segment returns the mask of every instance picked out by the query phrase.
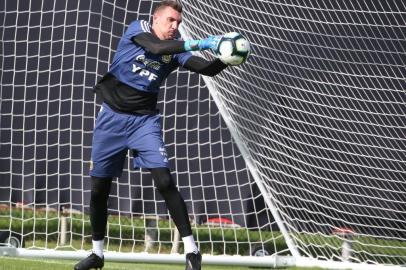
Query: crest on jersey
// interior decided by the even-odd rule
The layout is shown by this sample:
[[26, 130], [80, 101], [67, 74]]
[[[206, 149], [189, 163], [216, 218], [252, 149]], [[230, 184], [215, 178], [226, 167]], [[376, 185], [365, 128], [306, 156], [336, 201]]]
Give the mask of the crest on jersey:
[[162, 62], [167, 63], [169, 63], [171, 61], [172, 57], [172, 55], [162, 55]]
[[159, 150], [162, 156], [163, 156], [163, 160], [164, 162], [168, 162], [166, 149], [163, 147], [159, 147]]

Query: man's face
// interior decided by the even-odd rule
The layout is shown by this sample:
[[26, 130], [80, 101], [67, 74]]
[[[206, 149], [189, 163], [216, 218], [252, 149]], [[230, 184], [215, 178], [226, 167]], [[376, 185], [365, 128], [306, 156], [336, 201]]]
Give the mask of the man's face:
[[159, 39], [164, 40], [173, 39], [177, 36], [179, 24], [181, 23], [181, 15], [182, 14], [170, 7], [166, 7], [157, 11], [153, 16], [153, 23], [152, 28], [153, 32], [157, 35]]

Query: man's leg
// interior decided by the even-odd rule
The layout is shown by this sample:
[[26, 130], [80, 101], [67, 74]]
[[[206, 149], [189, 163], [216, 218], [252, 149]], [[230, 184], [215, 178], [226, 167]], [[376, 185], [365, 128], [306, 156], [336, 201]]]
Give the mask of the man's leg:
[[119, 177], [122, 171], [125, 158], [127, 152], [126, 139], [126, 135], [123, 131], [127, 121], [128, 116], [118, 114], [103, 105], [98, 115], [93, 135], [92, 155], [92, 159], [90, 171], [91, 181], [90, 217], [92, 232], [93, 253], [75, 265], [74, 270], [86, 270], [96, 268], [102, 268], [104, 265], [103, 251], [107, 220], [107, 205], [112, 179], [114, 177]]
[[103, 258], [104, 239], [106, 231], [107, 219], [108, 218], [107, 205], [111, 186], [112, 178], [102, 178], [91, 176], [91, 187], [90, 210], [90, 218], [92, 233], [93, 252], [100, 257]]
[[93, 252], [92, 254], [75, 265], [74, 270], [86, 270], [95, 268], [98, 269], [102, 269], [104, 266], [104, 258], [103, 254], [104, 242], [104, 238], [106, 230], [107, 220], [108, 215], [107, 208], [107, 204], [111, 186], [112, 178], [102, 178], [91, 176], [91, 187], [90, 210], [90, 219], [92, 231], [92, 236]]
[[150, 169], [156, 186], [165, 201], [170, 214], [178, 229], [183, 241], [186, 258], [186, 270], [201, 270], [201, 256], [194, 241], [186, 205], [172, 178], [168, 168], [154, 168]]
[[197, 247], [194, 241], [187, 211], [186, 205], [177, 188], [171, 176], [169, 169], [169, 164], [161, 132], [159, 115], [147, 115], [134, 117], [131, 122], [131, 126], [125, 127], [136, 131], [131, 134], [129, 140], [129, 148], [134, 150], [134, 168], [150, 168], [156, 186], [159, 191], [165, 200], [166, 204], [171, 216], [175, 223], [182, 237], [184, 244], [186, 256], [186, 270], [201, 270], [201, 257]]

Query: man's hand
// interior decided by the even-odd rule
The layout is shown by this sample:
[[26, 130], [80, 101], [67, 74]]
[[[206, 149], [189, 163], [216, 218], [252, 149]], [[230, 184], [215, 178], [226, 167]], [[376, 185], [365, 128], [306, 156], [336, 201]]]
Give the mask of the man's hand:
[[210, 49], [214, 51], [215, 52], [217, 52], [218, 47], [222, 37], [220, 34], [219, 36], [209, 36], [208, 38], [200, 40], [191, 40], [185, 41], [184, 47], [186, 51], [194, 51], [198, 50], [200, 51]]
[[209, 49], [213, 50], [216, 53], [219, 46], [220, 41], [223, 36], [217, 35], [219, 36], [209, 36], [208, 38], [201, 40], [200, 41], [199, 46], [200, 50], [204, 50]]

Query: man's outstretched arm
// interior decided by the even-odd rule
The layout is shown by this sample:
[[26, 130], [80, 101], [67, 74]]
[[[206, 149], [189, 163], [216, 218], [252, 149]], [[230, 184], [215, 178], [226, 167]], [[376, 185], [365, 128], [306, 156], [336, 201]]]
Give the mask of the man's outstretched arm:
[[216, 50], [220, 41], [221, 36], [211, 36], [205, 39], [197, 40], [179, 41], [181, 40], [162, 40], [149, 32], [145, 32], [135, 36], [131, 40], [144, 48], [154, 54], [175, 54], [184, 52], [189, 51], [200, 51], [209, 49]]
[[[155, 54], [174, 54], [181, 53], [187, 51], [187, 45], [185, 41], [173, 40], [161, 40], [152, 34], [146, 32], [133, 37], [132, 41], [143, 47], [147, 50]], [[185, 68], [191, 71], [196, 72], [203, 75], [210, 76], [214, 76], [220, 72], [228, 66], [222, 62], [218, 59], [212, 61], [208, 61], [203, 58], [196, 56], [191, 56], [184, 65]]]
[[146, 50], [154, 54], [175, 54], [185, 52], [184, 41], [174, 40], [161, 40], [157, 37], [150, 33], [146, 32], [132, 37], [132, 41], [137, 44], [141, 46]]
[[212, 61], [208, 61], [203, 58], [196, 56], [191, 56], [186, 62], [183, 67], [191, 71], [196, 72], [203, 75], [210, 76], [215, 76], [227, 67], [228, 66], [221, 61], [222, 60], [216, 59]]

